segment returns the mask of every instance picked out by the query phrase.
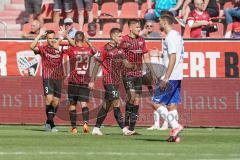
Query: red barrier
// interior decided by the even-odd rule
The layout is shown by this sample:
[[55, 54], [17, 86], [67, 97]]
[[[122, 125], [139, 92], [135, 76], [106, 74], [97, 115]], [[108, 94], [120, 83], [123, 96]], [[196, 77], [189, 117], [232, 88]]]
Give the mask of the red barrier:
[[[185, 77], [203, 77], [201, 78], [185, 78], [182, 87], [182, 106], [179, 107], [180, 115], [180, 120], [184, 125], [191, 126], [240, 126], [240, 121], [238, 117], [240, 117], [240, 87], [239, 70], [240, 64], [239, 60], [240, 52], [240, 42], [234, 41], [187, 41], [185, 44], [185, 69], [184, 71]], [[7, 75], [0, 78], [1, 89], [0, 92], [0, 123], [9, 124], [9, 123], [26, 124], [40, 124], [44, 123], [45, 118], [44, 107], [45, 109], [42, 87], [41, 76], [39, 78], [41, 66], [37, 58], [33, 56], [31, 51], [29, 51], [29, 42], [19, 41], [0, 41], [0, 75]], [[141, 99], [141, 110], [138, 125], [148, 125], [152, 124], [153, 118], [153, 112], [150, 106], [150, 97]], [[96, 114], [98, 106], [101, 101], [101, 88], [91, 100], [90, 106], [91, 110], [92, 125], [95, 121], [94, 117]], [[68, 124], [68, 113], [64, 104], [59, 110], [56, 120], [58, 124]], [[157, 48], [161, 48], [160, 42], [156, 41], [152, 41], [147, 43], [150, 50]], [[116, 124], [112, 114], [111, 112], [104, 124]], [[19, 61], [19, 57], [25, 57], [29, 63], [22, 65]], [[98, 47], [106, 42], [99, 41], [93, 43]], [[63, 95], [62, 100], [63, 105], [67, 95]], [[99, 79], [98, 86], [101, 86], [101, 82]], [[145, 91], [145, 97], [147, 96], [147, 91]], [[34, 68], [33, 72], [30, 68]], [[30, 77], [30, 75], [37, 77]]]

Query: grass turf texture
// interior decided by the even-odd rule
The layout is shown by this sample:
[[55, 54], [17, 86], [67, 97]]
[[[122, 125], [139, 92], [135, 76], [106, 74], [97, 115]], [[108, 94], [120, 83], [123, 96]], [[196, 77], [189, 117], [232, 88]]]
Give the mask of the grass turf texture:
[[179, 160], [208, 160], [218, 159], [227, 160], [235, 160], [240, 159], [240, 129], [201, 129], [197, 128], [191, 129], [186, 129], [181, 134], [181, 143], [171, 143], [164, 141], [168, 136], [169, 131], [147, 131], [146, 128], [136, 128], [137, 132], [141, 134], [136, 136], [128, 137], [122, 136], [119, 128], [115, 127], [107, 127], [101, 128], [105, 136], [93, 136], [90, 134], [83, 134], [80, 126], [78, 127], [79, 133], [76, 135], [71, 135], [69, 128], [64, 126], [58, 127], [59, 131], [58, 133], [49, 133], [44, 131], [42, 126], [10, 126], [2, 125], [0, 128], [0, 160], [51, 160], [56, 159], [67, 160], [65, 159], [74, 160], [96, 160], [111, 160], [116, 159], [123, 160], [132, 159], [143, 160], [150, 159], [165, 159], [170, 160], [174, 159]]

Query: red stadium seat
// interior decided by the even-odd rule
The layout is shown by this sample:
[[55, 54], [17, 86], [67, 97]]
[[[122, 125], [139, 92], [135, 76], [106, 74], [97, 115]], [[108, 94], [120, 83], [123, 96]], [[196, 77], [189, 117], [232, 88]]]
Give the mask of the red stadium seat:
[[210, 37], [213, 38], [223, 38], [224, 36], [224, 25], [221, 23], [213, 23], [216, 24], [218, 26], [218, 30], [219, 31], [210, 33]]
[[46, 23], [43, 25], [43, 29], [44, 28], [47, 30], [51, 30], [55, 31], [56, 35], [58, 35], [59, 27], [59, 25], [55, 23]]
[[103, 31], [101, 36], [107, 38], [111, 37], [110, 36], [109, 33], [112, 28], [117, 27], [115, 28], [120, 28], [120, 24], [118, 23], [111, 22], [109, 23], [105, 23], [103, 27]]
[[147, 12], [148, 8], [147, 2], [146, 2], [142, 4], [141, 9], [141, 13], [140, 17], [143, 18], [144, 18], [145, 13]]
[[114, 2], [106, 2], [108, 3], [103, 3], [102, 6], [101, 13], [99, 18], [103, 19], [107, 19], [111, 18], [110, 19], [114, 18], [118, 18], [118, 4]]
[[120, 17], [126, 19], [131, 19], [140, 17], [138, 15], [138, 4], [134, 2], [126, 2], [124, 3], [123, 3], [121, 12]]
[[44, 19], [52, 19], [53, 15], [53, 5], [55, 4], [51, 3], [45, 3], [44, 5], [43, 3], [42, 10], [42, 15]]

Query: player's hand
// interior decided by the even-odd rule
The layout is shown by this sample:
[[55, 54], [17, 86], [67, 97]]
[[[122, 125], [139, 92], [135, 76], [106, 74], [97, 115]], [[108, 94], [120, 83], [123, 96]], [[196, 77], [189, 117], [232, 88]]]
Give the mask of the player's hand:
[[161, 91], [165, 91], [167, 87], [168, 80], [166, 79], [164, 79], [160, 81], [160, 89]]
[[138, 67], [137, 66], [135, 63], [132, 67], [132, 70], [135, 71], [136, 71]]
[[94, 87], [94, 82], [90, 82], [88, 85], [89, 89], [91, 89], [91, 91]]
[[46, 29], [45, 28], [41, 28], [39, 34], [39, 35], [44, 36], [46, 35]]
[[63, 26], [60, 26], [58, 34], [59, 34], [59, 37], [66, 37], [67, 33], [67, 32]]

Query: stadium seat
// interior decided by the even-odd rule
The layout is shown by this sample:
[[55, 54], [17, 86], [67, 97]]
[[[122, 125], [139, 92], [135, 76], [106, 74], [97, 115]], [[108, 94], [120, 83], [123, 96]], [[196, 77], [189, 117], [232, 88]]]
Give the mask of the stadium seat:
[[224, 36], [224, 27], [222, 23], [213, 23], [216, 24], [218, 26], [218, 30], [219, 31], [210, 33], [210, 37], [213, 38], [223, 38]]
[[146, 2], [142, 4], [141, 7], [141, 12], [140, 17], [143, 18], [144, 18], [144, 16], [148, 9], [147, 2]]
[[118, 4], [114, 2], [106, 2], [108, 3], [103, 3], [102, 6], [101, 13], [99, 17], [101, 19], [109, 19], [118, 18]]
[[109, 34], [110, 31], [113, 27], [120, 28], [120, 24], [119, 23], [109, 22], [111, 23], [106, 23], [103, 25], [103, 29], [101, 37], [108, 38], [110, 37]]
[[55, 4], [51, 3], [45, 3], [44, 5], [43, 3], [42, 10], [42, 15], [44, 19], [52, 19], [53, 15], [53, 5]]
[[55, 31], [56, 35], [58, 35], [59, 27], [59, 25], [55, 23], [46, 23], [43, 25], [43, 29], [44, 28], [47, 30], [51, 30]]
[[[99, 23], [96, 23], [97, 27], [96, 35], [92, 37], [94, 37], [95, 38], [99, 36], [99, 33], [100, 27]], [[84, 34], [85, 33], [87, 33], [88, 29], [88, 23], [85, 23], [83, 27]], [[90, 37], [90, 36], [89, 35], [89, 37]]]
[[126, 2], [124, 3], [123, 3], [121, 12], [120, 17], [124, 19], [131, 19], [140, 17], [138, 15], [138, 4], [134, 2]]

